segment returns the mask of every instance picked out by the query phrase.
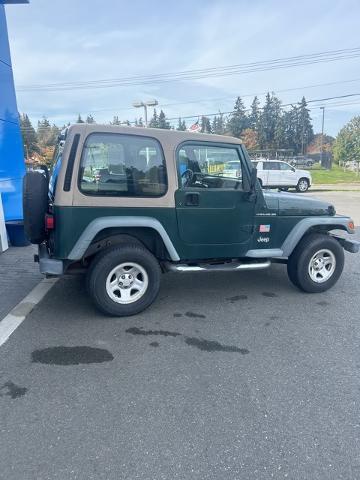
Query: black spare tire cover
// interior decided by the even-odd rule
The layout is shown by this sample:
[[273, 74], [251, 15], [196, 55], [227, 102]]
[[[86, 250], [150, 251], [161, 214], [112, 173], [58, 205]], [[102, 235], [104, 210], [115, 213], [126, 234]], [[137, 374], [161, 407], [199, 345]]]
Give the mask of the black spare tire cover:
[[23, 202], [24, 228], [25, 234], [31, 243], [35, 244], [39, 244], [43, 242], [46, 236], [45, 227], [45, 215], [48, 210], [48, 180], [44, 174], [38, 171], [30, 171], [25, 174], [23, 181]]

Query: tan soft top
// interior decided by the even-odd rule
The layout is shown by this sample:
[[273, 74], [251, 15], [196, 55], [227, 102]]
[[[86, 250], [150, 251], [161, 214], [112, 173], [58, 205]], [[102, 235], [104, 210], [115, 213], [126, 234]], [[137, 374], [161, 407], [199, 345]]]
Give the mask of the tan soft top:
[[[69, 127], [63, 154], [64, 158], [68, 158], [73, 140], [76, 134], [80, 134], [80, 140], [73, 168], [73, 173], [70, 191], [66, 191], [62, 188], [56, 188], [55, 204], [65, 206], [94, 206], [111, 207], [115, 206], [124, 207], [175, 207], [174, 193], [178, 186], [178, 182], [175, 156], [175, 152], [178, 145], [185, 141], [197, 141], [217, 143], [236, 144], [241, 144], [240, 140], [234, 137], [218, 135], [195, 133], [183, 131], [160, 129], [94, 124], [75, 124]], [[161, 197], [146, 198], [136, 197], [101, 197], [84, 195], [79, 189], [76, 181], [80, 163], [81, 154], [86, 137], [92, 133], [116, 133], [151, 137], [157, 139], [162, 145], [165, 154], [168, 177], [168, 189], [165, 195]], [[62, 162], [58, 178], [57, 185], [63, 185], [67, 166], [66, 162]]]
[[69, 127], [69, 133], [76, 134], [74, 133], [87, 134], [97, 132], [101, 132], [118, 133], [130, 135], [138, 135], [149, 136], [160, 140], [163, 145], [166, 144], [174, 146], [186, 140], [217, 142], [223, 143], [238, 144], [242, 143], [240, 139], [230, 136], [201, 133], [194, 133], [187, 131], [181, 131], [165, 129], [153, 128], [121, 126], [101, 124], [74, 124]]

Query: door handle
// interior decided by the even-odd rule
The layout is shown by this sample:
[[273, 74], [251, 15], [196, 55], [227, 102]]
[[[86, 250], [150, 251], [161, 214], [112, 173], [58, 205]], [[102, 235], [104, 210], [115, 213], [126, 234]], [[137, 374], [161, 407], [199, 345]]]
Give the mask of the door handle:
[[186, 193], [185, 198], [185, 206], [199, 206], [200, 194], [196, 192], [191, 192], [193, 193]]

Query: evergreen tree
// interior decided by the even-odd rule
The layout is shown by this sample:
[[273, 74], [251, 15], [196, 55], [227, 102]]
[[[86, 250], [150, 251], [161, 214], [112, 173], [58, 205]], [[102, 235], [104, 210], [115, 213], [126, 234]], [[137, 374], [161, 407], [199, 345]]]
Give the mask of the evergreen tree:
[[120, 125], [121, 123], [121, 121], [120, 121], [118, 116], [113, 116], [113, 120], [111, 121], [110, 122], [111, 125]]
[[85, 123], [91, 124], [96, 123], [92, 115], [90, 114], [89, 114], [86, 119]]
[[301, 151], [302, 155], [306, 150], [307, 146], [313, 141], [314, 135], [311, 119], [309, 111], [305, 97], [301, 97], [303, 98], [299, 104], [298, 113], [298, 128], [299, 132], [298, 137], [299, 140], [298, 151]]
[[81, 116], [79, 112], [78, 117], [76, 123], [84, 123], [84, 121]]
[[201, 126], [201, 132], [204, 133], [212, 133], [211, 124], [209, 118], [205, 116], [203, 116], [202, 115], [200, 124]]
[[152, 117], [149, 123], [149, 127], [154, 128], [159, 128], [159, 115], [158, 117], [157, 112], [155, 108], [154, 111], [154, 112]]
[[257, 96], [255, 96], [251, 105], [251, 109], [249, 117], [249, 128], [250, 128], [257, 131], [259, 126], [260, 114], [260, 102]]
[[234, 106], [234, 110], [231, 114], [229, 118], [227, 127], [231, 135], [239, 138], [243, 130], [249, 127], [249, 122], [246, 114], [246, 110], [244, 105], [240, 97], [238, 96]]
[[158, 128], [165, 129], [170, 129], [171, 127], [169, 122], [168, 122], [164, 113], [163, 110], [161, 110], [158, 119]]
[[178, 121], [178, 125], [176, 129], [176, 130], [181, 131], [186, 131], [187, 127], [186, 129], [186, 124], [184, 120], [183, 120], [179, 117]]
[[225, 133], [225, 124], [223, 114], [220, 112], [219, 111], [219, 116], [215, 116], [213, 119], [212, 126], [212, 133], [222, 135]]
[[280, 120], [281, 114], [281, 102], [273, 93], [272, 95], [268, 92], [265, 100], [265, 104], [259, 118], [258, 131], [259, 143], [261, 148], [273, 148], [275, 145], [275, 133]]
[[40, 148], [42, 149], [46, 147], [54, 145], [54, 140], [53, 138], [51, 126], [49, 121], [45, 116], [41, 119], [43, 120], [38, 121], [37, 132], [37, 137]]
[[36, 132], [27, 114], [20, 114], [20, 127], [22, 135], [26, 158], [31, 157], [34, 153], [38, 153], [39, 151], [37, 136]]

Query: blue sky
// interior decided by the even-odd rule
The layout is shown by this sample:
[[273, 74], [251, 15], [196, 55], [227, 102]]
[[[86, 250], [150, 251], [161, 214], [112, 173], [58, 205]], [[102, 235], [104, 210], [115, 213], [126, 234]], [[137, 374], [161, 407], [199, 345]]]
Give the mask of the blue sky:
[[[176, 1], [114, 0], [30, 0], [30, 5], [10, 5], [6, 7], [16, 86], [117, 78], [122, 76], [161, 73], [245, 63], [360, 46], [359, 22], [360, 16], [360, 4], [359, 0], [325, 1], [236, 1], [188, 0]], [[360, 58], [279, 70], [148, 86], [131, 86], [102, 89], [53, 92], [18, 92], [18, 104], [20, 112], [27, 112], [34, 122], [44, 114], [57, 124], [75, 121], [79, 112], [84, 116], [91, 113], [98, 122], [108, 122], [116, 114], [122, 119], [134, 120], [138, 113], [131, 107], [133, 100], [156, 98], [161, 105], [174, 104], [163, 108], [169, 117], [203, 114], [231, 110], [236, 96], [243, 96], [247, 107], [253, 99], [249, 95], [258, 94], [262, 101], [267, 90], [277, 92], [283, 103], [297, 102], [304, 94], [308, 100], [360, 92]], [[326, 106], [325, 131], [333, 135], [360, 110], [360, 96], [348, 101], [353, 105]], [[339, 81], [352, 80], [346, 83], [284, 92], [280, 90]], [[321, 112], [318, 106], [311, 111], [315, 131], [321, 131]]]

